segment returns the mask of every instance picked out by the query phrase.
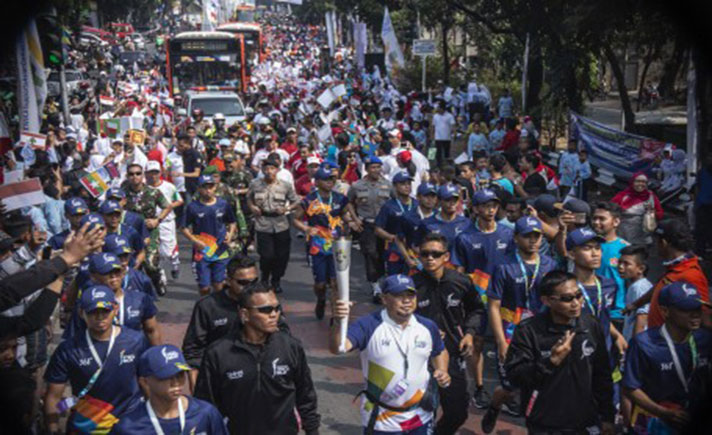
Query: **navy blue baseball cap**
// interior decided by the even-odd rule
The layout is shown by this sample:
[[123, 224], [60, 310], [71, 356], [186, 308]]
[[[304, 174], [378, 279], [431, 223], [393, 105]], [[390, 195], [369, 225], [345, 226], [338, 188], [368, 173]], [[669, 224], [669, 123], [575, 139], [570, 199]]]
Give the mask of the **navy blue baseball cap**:
[[367, 167], [372, 164], [383, 164], [382, 160], [376, 156], [373, 156], [366, 158], [364, 162], [365, 163], [365, 167]]
[[115, 254], [107, 252], [96, 254], [90, 257], [90, 263], [89, 267], [91, 273], [97, 273], [103, 275], [107, 274], [115, 270], [119, 270], [123, 269], [119, 259]]
[[102, 285], [94, 285], [82, 291], [80, 302], [80, 306], [83, 311], [88, 313], [100, 309], [106, 309], [110, 310], [114, 308], [116, 303], [114, 292], [109, 287]]
[[103, 248], [103, 252], [111, 253], [117, 256], [134, 253], [127, 236], [114, 233], [106, 236]]
[[401, 171], [396, 174], [395, 175], [392, 180], [393, 184], [402, 183], [407, 181], [409, 182], [413, 180], [409, 173], [405, 171]]
[[117, 212], [121, 212], [122, 208], [118, 201], [110, 199], [102, 202], [99, 208], [99, 212], [104, 215], [111, 214]]
[[72, 198], [65, 201], [64, 206], [64, 210], [66, 215], [75, 216], [81, 214], [89, 213], [89, 209], [85, 201], [81, 198]]
[[575, 248], [583, 245], [591, 241], [595, 241], [599, 243], [605, 242], [605, 239], [590, 228], [588, 227], [583, 227], [575, 230], [568, 234], [566, 241], [566, 249], [571, 250]]
[[190, 367], [186, 362], [181, 350], [175, 346], [168, 344], [149, 347], [141, 356], [138, 363], [138, 375], [142, 377], [154, 377], [158, 379], [168, 379], [182, 372], [191, 371]]
[[90, 224], [89, 228], [91, 229], [96, 225], [103, 227], [105, 226], [105, 222], [103, 218], [100, 214], [95, 213], [91, 213], [86, 215], [81, 219], [80, 223], [80, 227], [86, 224]]
[[537, 218], [530, 216], [525, 216], [518, 219], [515, 224], [515, 234], [526, 235], [535, 232], [542, 233], [542, 228], [541, 221]]
[[699, 309], [704, 305], [711, 305], [703, 301], [697, 289], [692, 285], [684, 281], [677, 281], [669, 284], [661, 289], [658, 299], [659, 304], [662, 306], [670, 307], [685, 311], [691, 311]]
[[487, 189], [482, 189], [475, 192], [473, 196], [472, 203], [474, 205], [481, 205], [491, 201], [495, 201], [500, 202], [499, 198], [493, 190]]
[[317, 180], [327, 180], [333, 178], [334, 176], [333, 172], [329, 169], [324, 167], [321, 167], [315, 172], [314, 177]]
[[121, 188], [117, 187], [113, 187], [108, 190], [106, 195], [106, 199], [122, 199], [126, 198], [126, 194], [125, 193]]
[[456, 186], [450, 184], [446, 184], [441, 186], [438, 190], [438, 195], [439, 199], [444, 200], [455, 198], [459, 198], [460, 194]]
[[438, 190], [437, 186], [432, 183], [428, 182], [422, 182], [418, 187], [417, 191], [417, 195], [423, 195], [438, 194]]
[[382, 289], [383, 293], [397, 294], [401, 293], [405, 291], [416, 291], [413, 280], [407, 275], [398, 274], [389, 276], [385, 279], [383, 288]]
[[211, 175], [201, 175], [198, 180], [198, 185], [201, 186], [208, 184], [216, 184], [214, 177]]

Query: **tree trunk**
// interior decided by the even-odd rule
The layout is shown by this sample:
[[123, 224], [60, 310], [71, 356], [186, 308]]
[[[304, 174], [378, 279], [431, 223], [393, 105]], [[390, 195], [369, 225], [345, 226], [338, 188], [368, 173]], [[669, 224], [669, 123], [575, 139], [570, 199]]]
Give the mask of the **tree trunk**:
[[699, 50], [693, 50], [693, 54], [695, 58], [696, 81], [697, 113], [698, 117], [697, 121], [698, 153], [698, 162], [704, 162], [707, 155], [712, 153], [712, 68], [708, 60], [702, 54]]
[[640, 79], [637, 102], [636, 107], [636, 112], [640, 111], [641, 105], [642, 95], [648, 70], [652, 62], [653, 56], [653, 49], [651, 46], [645, 56], [644, 64]]
[[443, 74], [443, 82], [445, 86], [449, 86], [450, 78], [450, 61], [448, 49], [448, 37], [450, 24], [447, 20], [441, 21], [442, 33], [442, 42]]
[[616, 80], [618, 90], [624, 115], [625, 125], [625, 131], [629, 131], [633, 128], [635, 121], [635, 115], [633, 111], [625, 82], [624, 73], [616, 56], [612, 48], [608, 43], [604, 43], [603, 46], [604, 53], [611, 67], [612, 72]]
[[673, 51], [671, 58], [664, 64], [662, 76], [658, 87], [658, 91], [661, 99], [667, 99], [674, 95], [676, 78], [680, 68], [683, 63], [683, 57], [685, 52], [686, 46], [683, 36], [678, 33], [678, 36], [676, 37]]
[[530, 42], [530, 58], [528, 68], [528, 80], [526, 97], [527, 107], [527, 114], [532, 115], [538, 128], [540, 128], [541, 118], [542, 113], [540, 95], [543, 83], [544, 75], [544, 68], [541, 47], [537, 38], [533, 38]]

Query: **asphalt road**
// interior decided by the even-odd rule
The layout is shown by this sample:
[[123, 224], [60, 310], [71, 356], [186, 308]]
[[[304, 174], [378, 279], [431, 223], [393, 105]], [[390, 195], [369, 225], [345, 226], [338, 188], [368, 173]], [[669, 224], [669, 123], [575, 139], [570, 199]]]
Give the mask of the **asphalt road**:
[[[322, 418], [322, 434], [356, 435], [362, 433], [358, 408], [353, 401], [355, 395], [364, 386], [358, 355], [354, 353], [342, 356], [331, 355], [328, 350], [328, 306], [326, 319], [318, 322], [313, 313], [315, 298], [312, 291], [312, 274], [306, 263], [304, 241], [293, 236], [291, 250], [291, 260], [285, 277], [282, 282], [284, 293], [280, 296], [292, 333], [304, 343], [318, 397], [318, 408]], [[170, 280], [168, 293], [158, 301], [159, 313], [158, 317], [165, 342], [180, 346], [191, 315], [193, 305], [198, 298], [197, 287], [191, 271], [189, 259], [190, 249], [185, 239], [180, 236], [181, 274], [177, 281]], [[354, 318], [380, 308], [371, 303], [366, 291], [367, 285], [361, 253], [355, 248], [352, 253], [351, 280], [351, 299], [356, 302], [353, 312]], [[524, 434], [523, 419], [512, 419], [502, 414], [495, 432], [499, 434]], [[480, 420], [483, 412], [471, 407], [470, 417], [459, 433], [464, 434], [481, 433]], [[493, 357], [486, 359], [486, 387], [491, 393], [496, 383], [496, 376]], [[488, 343], [487, 349], [492, 356], [493, 345]]]

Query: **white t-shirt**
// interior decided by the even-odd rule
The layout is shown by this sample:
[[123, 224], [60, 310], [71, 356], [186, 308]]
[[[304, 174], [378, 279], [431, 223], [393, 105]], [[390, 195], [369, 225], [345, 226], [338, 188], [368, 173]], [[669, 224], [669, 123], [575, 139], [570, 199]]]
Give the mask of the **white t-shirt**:
[[[159, 190], [168, 201], [170, 203], [174, 202], [181, 199], [181, 198], [175, 185], [174, 184], [164, 180], [162, 180], [158, 186], [149, 186], [149, 188]], [[171, 221], [175, 219], [175, 215], [173, 211], [172, 211], [164, 218], [164, 222]], [[163, 210], [158, 207], [156, 207], [157, 216]]]
[[174, 174], [184, 172], [184, 165], [183, 161], [182, 156], [175, 151], [171, 151], [168, 155], [166, 159], [166, 169], [172, 180], [178, 192], [186, 192], [185, 183], [185, 177], [181, 176], [175, 176]]
[[442, 114], [436, 113], [434, 114], [432, 119], [434, 128], [434, 139], [437, 141], [450, 141], [452, 138], [452, 132], [455, 125], [456, 121], [453, 115], [449, 112], [443, 112]]
[[272, 152], [276, 152], [280, 155], [282, 163], [286, 163], [289, 159], [289, 155], [284, 149], [278, 148], [273, 151], [267, 151], [264, 147], [256, 152], [254, 157], [252, 161], [252, 166], [259, 168], [261, 168], [262, 161], [268, 157]]

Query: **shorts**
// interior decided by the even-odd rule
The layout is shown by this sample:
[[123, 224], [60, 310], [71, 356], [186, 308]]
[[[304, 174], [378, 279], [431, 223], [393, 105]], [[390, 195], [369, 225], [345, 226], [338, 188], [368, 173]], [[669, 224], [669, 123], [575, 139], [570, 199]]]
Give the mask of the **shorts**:
[[176, 236], [176, 223], [175, 219], [164, 221], [159, 224], [159, 255], [163, 258], [172, 258], [178, 255], [178, 248]]
[[332, 254], [318, 254], [308, 256], [314, 279], [315, 284], [327, 283], [332, 279], [336, 279], [335, 262]]
[[209, 261], [202, 259], [199, 261], [192, 261], [193, 268], [199, 287], [204, 288], [208, 287], [212, 284], [216, 284], [224, 282], [226, 278], [226, 269], [229, 259], [225, 259], [216, 261]]

